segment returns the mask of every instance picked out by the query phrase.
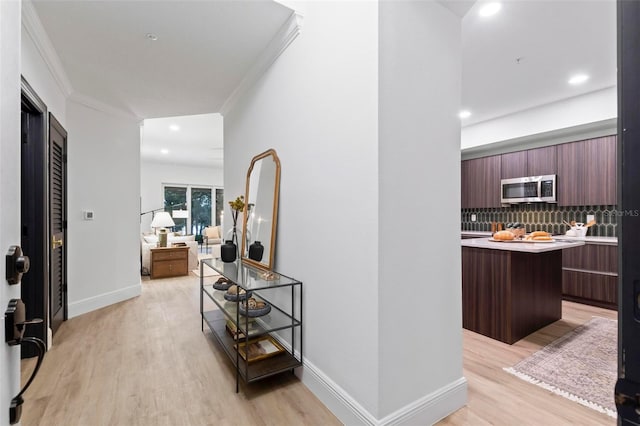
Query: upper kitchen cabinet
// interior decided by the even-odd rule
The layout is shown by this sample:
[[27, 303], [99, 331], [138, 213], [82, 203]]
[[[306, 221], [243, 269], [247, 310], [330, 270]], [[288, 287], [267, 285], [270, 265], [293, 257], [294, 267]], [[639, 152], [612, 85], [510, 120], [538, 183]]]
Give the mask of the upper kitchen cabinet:
[[616, 205], [616, 169], [617, 165], [616, 154], [616, 135], [558, 145], [557, 151], [558, 169], [558, 180], [557, 184], [558, 200], [558, 205], [565, 206], [604, 205]]
[[555, 145], [546, 147], [508, 153], [501, 155], [501, 175], [502, 179], [516, 178], [530, 176], [553, 175], [557, 174], [557, 150]]
[[532, 176], [553, 175], [557, 174], [557, 146], [549, 146], [540, 148], [532, 149], [526, 151], [527, 157], [527, 172], [524, 176]]
[[500, 189], [501, 169], [501, 156], [498, 155], [462, 161], [461, 168], [461, 183], [462, 189], [461, 200], [462, 208], [476, 208], [501, 207]]
[[507, 153], [501, 155], [501, 179], [517, 178], [527, 176], [527, 151], [519, 151], [517, 152]]

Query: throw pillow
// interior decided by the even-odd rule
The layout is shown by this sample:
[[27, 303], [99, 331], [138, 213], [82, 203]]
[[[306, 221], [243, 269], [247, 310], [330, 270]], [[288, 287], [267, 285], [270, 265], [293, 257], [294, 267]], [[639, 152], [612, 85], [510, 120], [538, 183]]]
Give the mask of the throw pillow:
[[146, 235], [142, 238], [144, 238], [145, 242], [150, 243], [157, 243], [158, 241], [158, 237], [155, 235]]
[[195, 241], [195, 235], [188, 235], [186, 236], [177, 236], [169, 237], [169, 239], [167, 240], [174, 242], [180, 242]]

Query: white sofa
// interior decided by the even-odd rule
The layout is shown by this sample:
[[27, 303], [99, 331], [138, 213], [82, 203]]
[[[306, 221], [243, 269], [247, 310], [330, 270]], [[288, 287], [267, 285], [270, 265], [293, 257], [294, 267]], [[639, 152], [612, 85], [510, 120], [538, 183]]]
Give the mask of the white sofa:
[[[141, 234], [140, 240], [141, 242], [141, 275], [149, 275], [151, 268], [151, 253], [150, 249], [157, 247], [158, 237], [151, 233], [149, 234]], [[167, 246], [177, 242], [185, 242], [189, 248], [188, 257], [188, 269], [191, 270], [198, 268], [198, 244], [193, 235], [183, 236], [177, 236], [173, 233], [168, 233]]]

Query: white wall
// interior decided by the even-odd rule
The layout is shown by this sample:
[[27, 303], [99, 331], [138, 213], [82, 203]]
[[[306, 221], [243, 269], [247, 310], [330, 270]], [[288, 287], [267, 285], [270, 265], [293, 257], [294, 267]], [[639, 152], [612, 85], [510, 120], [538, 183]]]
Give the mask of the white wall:
[[[42, 55], [45, 41], [37, 44], [23, 24], [22, 28], [21, 61], [21, 72], [35, 91], [68, 132], [68, 290], [69, 318], [140, 294], [139, 255], [139, 210], [140, 206], [139, 141], [139, 123], [134, 119], [113, 116], [68, 100]], [[82, 220], [83, 209], [94, 209], [96, 219], [90, 222]], [[31, 20], [28, 24], [32, 31], [38, 30], [38, 22]]]
[[[72, 101], [67, 101], [68, 161], [68, 287], [69, 316], [72, 317], [140, 294], [139, 231], [140, 176], [139, 169], [140, 153], [139, 134], [139, 123], [133, 118], [118, 117], [92, 109]], [[95, 219], [91, 221], [83, 221], [83, 210], [93, 210]]]
[[53, 114], [64, 128], [66, 125], [66, 102], [64, 93], [53, 77], [36, 46], [30, 33], [22, 25], [21, 56], [21, 72], [27, 81], [47, 106], [49, 112]]
[[430, 424], [463, 406], [466, 401], [466, 382], [462, 373], [461, 255], [459, 242], [460, 206], [460, 128], [457, 116], [460, 97], [461, 50], [460, 19], [437, 2], [380, 2], [379, 204], [379, 265], [380, 417], [388, 416], [416, 401], [426, 404], [444, 394], [451, 399], [447, 404], [435, 404], [411, 417], [410, 424]]
[[[253, 156], [270, 148], [276, 149], [282, 165], [275, 269], [304, 281], [304, 345], [305, 365], [301, 379], [347, 424], [361, 421], [345, 406], [363, 408], [374, 416], [378, 414], [378, 276], [377, 113], [378, 17], [377, 2], [304, 2], [303, 31], [257, 83], [225, 117], [225, 192], [228, 199], [244, 193], [245, 175]], [[332, 391], [338, 392], [345, 405], [336, 404]]]
[[[20, 27], [21, 14], [20, 1], [0, 1], [0, 207], [0, 246], [5, 254], [9, 245], [20, 245], [20, 151]], [[1, 327], [0, 370], [0, 425], [9, 425], [9, 405], [12, 398], [16, 396], [20, 388], [20, 348], [6, 346], [4, 327]], [[8, 286], [5, 280], [0, 286], [0, 309], [4, 312], [11, 298], [20, 298], [20, 285]], [[5, 271], [3, 266], [1, 272], [4, 278]]]
[[590, 123], [617, 118], [617, 87], [611, 87], [602, 90], [548, 104], [462, 128], [461, 149], [475, 148], [479, 146], [567, 128], [584, 125]]
[[[208, 187], [223, 188], [223, 169], [218, 167], [204, 167], [177, 165], [145, 161], [141, 161], [140, 169], [141, 195], [141, 212], [149, 211], [163, 207], [164, 203], [162, 188], [162, 184], [187, 184]], [[151, 214], [147, 214], [140, 220], [140, 232], [145, 232], [150, 230]], [[229, 213], [229, 209], [225, 209], [225, 214]]]

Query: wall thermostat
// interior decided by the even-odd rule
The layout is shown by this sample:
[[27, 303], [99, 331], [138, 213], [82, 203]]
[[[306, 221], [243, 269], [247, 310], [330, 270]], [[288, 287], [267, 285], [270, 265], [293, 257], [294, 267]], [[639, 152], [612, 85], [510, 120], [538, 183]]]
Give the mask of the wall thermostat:
[[83, 214], [84, 220], [93, 220], [94, 218], [94, 212], [92, 211], [83, 211]]

